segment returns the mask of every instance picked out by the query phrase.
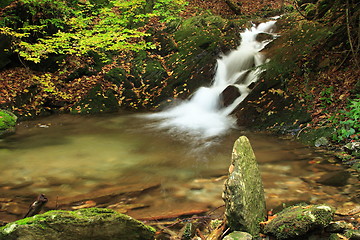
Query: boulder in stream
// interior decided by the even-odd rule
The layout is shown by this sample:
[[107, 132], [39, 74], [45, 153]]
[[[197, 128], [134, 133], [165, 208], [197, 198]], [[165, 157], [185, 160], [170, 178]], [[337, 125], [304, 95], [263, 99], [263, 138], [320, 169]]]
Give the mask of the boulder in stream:
[[11, 112], [9, 111], [0, 109], [0, 137], [5, 135], [10, 134], [15, 132], [15, 127], [17, 119], [17, 116]]
[[33, 216], [10, 223], [0, 229], [0, 240], [76, 240], [83, 239], [92, 240], [90, 239], [103, 240], [119, 239], [126, 240], [142, 240], [153, 239], [155, 231], [152, 227], [147, 226], [140, 222], [126, 215], [120, 214], [110, 209], [96, 208], [88, 208], [75, 211], [66, 211], [60, 210], [50, 211], [43, 214]]
[[324, 204], [318, 205], [301, 205], [289, 207], [285, 209], [276, 215], [275, 215], [273, 219], [269, 221], [264, 223], [265, 224], [263, 233], [277, 237], [275, 239], [298, 239], [312, 230], [320, 228], [324, 228], [329, 225], [332, 220], [335, 210], [331, 207]]
[[232, 162], [229, 169], [229, 176], [225, 183], [225, 188], [223, 194], [223, 199], [225, 202], [225, 213], [229, 227], [234, 231], [244, 231], [249, 233], [254, 236], [258, 234], [260, 230], [259, 223], [264, 220], [266, 211], [265, 206], [265, 202], [264, 191], [260, 173], [253, 150], [247, 137], [243, 136], [236, 140], [233, 149], [232, 158]]
[[239, 90], [236, 86], [232, 85], [228, 85], [222, 92], [220, 95], [220, 106], [221, 108], [225, 108], [232, 104], [237, 98], [241, 96], [241, 94]]

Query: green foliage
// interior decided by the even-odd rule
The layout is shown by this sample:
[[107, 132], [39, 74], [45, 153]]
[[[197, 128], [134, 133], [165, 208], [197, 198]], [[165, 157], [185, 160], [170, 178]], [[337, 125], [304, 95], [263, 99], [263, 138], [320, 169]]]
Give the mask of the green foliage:
[[163, 21], [170, 21], [178, 18], [178, 13], [183, 10], [187, 3], [185, 0], [158, 0], [154, 2], [153, 14], [158, 16], [162, 16]]
[[360, 139], [360, 98], [356, 98], [358, 99], [350, 100], [348, 107], [349, 111], [342, 111], [343, 116], [339, 117], [341, 119], [333, 119], [333, 123], [337, 124], [337, 126], [336, 133], [333, 135], [333, 139], [337, 141], [343, 141], [347, 139], [352, 140], [356, 140]]
[[333, 96], [333, 92], [334, 88], [335, 87], [331, 86], [323, 89], [320, 93], [321, 106], [322, 108], [326, 108], [326, 107], [334, 102]]
[[184, 0], [155, 0], [150, 12], [144, 12], [148, 3], [144, 0], [131, 0], [127, 1], [117, 0], [110, 0], [108, 5], [101, 4], [98, 6], [87, 1], [83, 2], [75, 0], [71, 1], [59, 0], [19, 0], [21, 7], [28, 15], [26, 18], [16, 15], [16, 12], [9, 12], [7, 17], [0, 19], [0, 34], [8, 36], [12, 38], [13, 46], [13, 51], [18, 53], [23, 59], [37, 63], [53, 54], [59, 55], [63, 54], [81, 56], [86, 54], [91, 51], [103, 55], [107, 52], [112, 51], [136, 51], [155, 48], [154, 44], [146, 41], [146, 37], [150, 35], [144, 27], [145, 23], [156, 17], [163, 21], [168, 21], [173, 19], [182, 8], [184, 4]]

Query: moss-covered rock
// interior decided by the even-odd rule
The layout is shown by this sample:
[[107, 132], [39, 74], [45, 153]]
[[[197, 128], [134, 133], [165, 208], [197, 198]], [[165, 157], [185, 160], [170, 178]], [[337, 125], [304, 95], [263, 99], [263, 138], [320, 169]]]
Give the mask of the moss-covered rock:
[[320, 146], [323, 144], [318, 145], [321, 138], [331, 139], [331, 138], [334, 133], [335, 128], [323, 127], [322, 128], [312, 129], [304, 129], [298, 136], [299, 140], [303, 143], [309, 145], [316, 146]]
[[260, 228], [259, 223], [265, 219], [265, 202], [264, 191], [261, 177], [253, 150], [247, 137], [242, 136], [237, 140], [235, 142], [232, 155], [232, 161], [229, 170], [229, 176], [225, 183], [223, 197], [225, 204], [225, 214], [229, 227], [234, 231], [245, 231], [255, 236], [259, 234]]
[[118, 100], [117, 99], [114, 92], [110, 90], [104, 91], [102, 89], [100, 85], [96, 85], [95, 87], [90, 90], [88, 94], [72, 107], [70, 112], [72, 113], [89, 114], [93, 114], [107, 112], [114, 112], [118, 110], [119, 108]]
[[152, 227], [147, 226], [140, 222], [126, 215], [120, 214], [110, 209], [91, 208], [74, 211], [65, 211], [59, 210], [46, 212], [46, 213], [23, 219], [8, 224], [0, 229], [0, 240], [77, 240], [81, 239], [92, 240], [116, 240], [120, 239], [127, 240], [140, 240], [153, 239], [155, 231]]
[[223, 240], [251, 240], [253, 239], [251, 235], [249, 233], [243, 232], [235, 231], [231, 233], [223, 238]]
[[6, 110], [1, 110], [0, 108], [0, 137], [14, 132], [17, 119], [17, 116], [11, 112]]
[[278, 240], [285, 239], [299, 239], [299, 237], [303, 236], [312, 230], [326, 227], [331, 221], [333, 217], [335, 210], [331, 207], [324, 204], [318, 205], [302, 205], [290, 207], [285, 209], [276, 215], [274, 219], [270, 220], [265, 226], [263, 230], [264, 233], [275, 236]]

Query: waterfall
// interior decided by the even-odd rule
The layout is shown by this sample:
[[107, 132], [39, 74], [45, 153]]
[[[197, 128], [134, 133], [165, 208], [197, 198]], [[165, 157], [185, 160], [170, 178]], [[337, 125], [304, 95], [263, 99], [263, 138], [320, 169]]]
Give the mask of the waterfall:
[[[189, 99], [182, 102], [178, 105], [167, 110], [161, 112], [148, 115], [149, 118], [158, 119], [157, 127], [175, 132], [179, 132], [200, 138], [210, 138], [225, 134], [230, 129], [236, 127], [236, 120], [230, 114], [246, 97], [250, 92], [250, 85], [256, 82], [262, 70], [257, 67], [264, 63], [265, 59], [260, 52], [276, 35], [273, 32], [275, 21], [269, 21], [255, 26], [255, 25], [241, 33], [241, 43], [238, 48], [225, 55], [222, 55], [217, 61], [217, 66], [215, 76], [211, 87], [200, 87]], [[240, 94], [234, 101], [226, 106], [221, 106], [221, 93], [229, 86], [235, 87]], [[267, 35], [271, 37], [264, 40], [258, 39], [259, 34]]]

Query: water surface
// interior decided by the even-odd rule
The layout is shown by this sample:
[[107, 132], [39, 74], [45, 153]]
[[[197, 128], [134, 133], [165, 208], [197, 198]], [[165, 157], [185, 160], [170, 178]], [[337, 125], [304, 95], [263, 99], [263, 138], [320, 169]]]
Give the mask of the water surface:
[[[118, 188], [122, 186], [130, 192], [136, 192], [133, 187], [143, 190], [141, 186], [151, 187], [139, 194], [103, 199], [97, 198], [96, 202], [106, 206], [122, 201], [128, 204], [140, 204], [141, 209], [128, 211], [135, 216], [156, 215], [159, 209], [190, 208], [214, 208], [222, 205], [221, 194], [223, 182], [228, 170], [233, 142], [241, 135], [246, 135], [250, 140], [261, 169], [269, 209], [276, 207], [285, 202], [327, 202], [334, 205], [341, 205], [352, 202], [358, 188], [356, 179], [351, 177], [341, 186], [328, 186], [319, 184], [317, 180], [330, 172], [344, 171], [341, 166], [329, 163], [332, 158], [291, 140], [287, 140], [263, 133], [255, 133], [242, 130], [233, 130], [223, 137], [204, 140], [194, 139], [154, 128], [155, 122], [137, 115], [122, 114], [91, 116], [57, 115], [19, 123], [16, 134], [0, 142], [0, 197], [18, 205], [20, 209], [10, 212], [16, 219], [26, 210], [23, 204], [30, 204], [38, 194], [43, 193], [49, 198], [49, 208], [55, 208], [62, 204], [60, 199], [70, 199], [76, 196], [85, 196], [84, 201], [107, 189]], [[8, 215], [1, 213], [0, 218], [8, 219]]]

